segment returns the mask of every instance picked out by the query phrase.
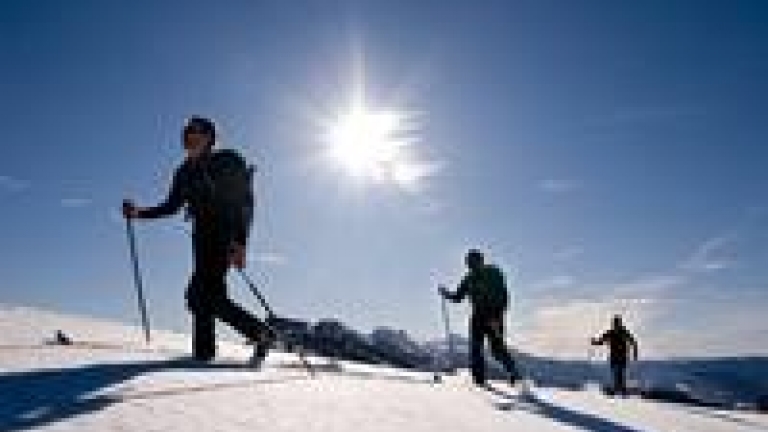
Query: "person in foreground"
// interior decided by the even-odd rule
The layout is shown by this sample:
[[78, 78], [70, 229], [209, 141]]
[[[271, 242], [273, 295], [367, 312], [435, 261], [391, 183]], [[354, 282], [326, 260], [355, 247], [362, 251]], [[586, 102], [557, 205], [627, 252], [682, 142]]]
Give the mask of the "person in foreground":
[[491, 353], [504, 367], [509, 376], [509, 381], [513, 386], [521, 377], [517, 365], [504, 341], [504, 316], [509, 304], [507, 288], [504, 276], [500, 269], [494, 265], [485, 263], [484, 255], [478, 250], [472, 249], [466, 254], [465, 261], [468, 271], [463, 278], [455, 292], [451, 292], [443, 286], [438, 287], [440, 294], [450, 300], [457, 303], [468, 297], [472, 307], [472, 311], [469, 323], [471, 366], [471, 373], [475, 384], [479, 386], [486, 386], [486, 367], [483, 353], [486, 338], [490, 343]]
[[171, 216], [186, 206], [187, 216], [193, 220], [193, 239], [194, 268], [186, 293], [187, 306], [193, 318], [192, 350], [194, 358], [205, 361], [212, 360], [216, 356], [215, 323], [216, 317], [228, 324], [248, 339], [255, 347], [252, 363], [262, 361], [276, 337], [268, 326], [233, 302], [227, 295], [226, 276], [229, 268], [243, 269], [246, 261], [246, 248], [253, 212], [254, 200], [251, 184], [252, 170], [241, 155], [231, 149], [213, 150], [216, 143], [216, 127], [212, 120], [196, 116], [188, 119], [182, 131], [182, 142], [185, 152], [185, 158], [175, 171], [168, 196], [162, 203], [153, 207], [138, 207], [131, 199], [123, 202], [123, 215], [130, 219], [152, 219]]

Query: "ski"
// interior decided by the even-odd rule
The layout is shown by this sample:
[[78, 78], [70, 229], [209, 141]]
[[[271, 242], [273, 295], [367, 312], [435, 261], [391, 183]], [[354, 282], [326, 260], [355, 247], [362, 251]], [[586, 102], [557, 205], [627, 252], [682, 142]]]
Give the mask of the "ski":
[[[264, 297], [256, 285], [246, 273], [244, 269], [239, 269], [239, 273], [251, 291], [257, 298], [267, 313], [267, 318], [264, 323], [267, 329], [278, 339], [286, 341], [285, 335], [273, 325], [270, 323], [278, 317], [273, 311]], [[312, 378], [316, 376], [316, 372], [313, 366], [306, 358], [304, 351], [302, 347], [298, 347], [297, 356]]]

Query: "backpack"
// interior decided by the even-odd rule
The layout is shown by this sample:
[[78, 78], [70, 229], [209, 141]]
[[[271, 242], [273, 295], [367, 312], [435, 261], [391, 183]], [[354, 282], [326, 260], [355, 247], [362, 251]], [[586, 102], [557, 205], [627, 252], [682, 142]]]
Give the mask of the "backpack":
[[476, 307], [486, 310], [506, 309], [508, 302], [508, 295], [506, 285], [503, 274], [499, 268], [493, 265], [485, 265], [482, 269], [476, 270], [473, 276], [473, 281], [470, 294]]
[[211, 189], [213, 210], [220, 214], [230, 230], [248, 230], [253, 219], [254, 199], [253, 181], [255, 169], [254, 165], [248, 165], [244, 158], [235, 151], [230, 149], [223, 149], [215, 152], [205, 170], [206, 182]]

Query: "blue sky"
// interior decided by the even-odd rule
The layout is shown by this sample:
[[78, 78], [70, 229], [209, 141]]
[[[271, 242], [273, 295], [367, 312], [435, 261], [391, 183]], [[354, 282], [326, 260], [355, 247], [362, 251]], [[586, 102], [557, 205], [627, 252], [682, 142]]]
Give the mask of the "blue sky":
[[[135, 3], [80, 1], [60, 5], [10, 1], [0, 5], [0, 114], [4, 133], [0, 163], [0, 301], [138, 322], [123, 222], [114, 213], [124, 196], [152, 205], [165, 195], [172, 170], [181, 160], [179, 130], [186, 116], [202, 113], [218, 120], [223, 145], [240, 149], [258, 165], [259, 205], [250, 252], [252, 270], [279, 312], [312, 320], [334, 316], [364, 331], [380, 325], [402, 328], [422, 338], [441, 332], [436, 282], [455, 284], [462, 274], [462, 255], [468, 247], [481, 247], [507, 272], [515, 300], [510, 318], [512, 340], [522, 349], [558, 355], [584, 355], [586, 339], [616, 312], [624, 312], [649, 353], [661, 355], [766, 353], [768, 328], [762, 316], [768, 304], [768, 207], [765, 203], [768, 123], [768, 8], [760, 2], [705, 2], [329, 1], [155, 2]], [[427, 169], [415, 189], [352, 177], [324, 157], [323, 122], [344, 108], [360, 81], [371, 106], [413, 114], [412, 153]], [[137, 232], [151, 315], [157, 326], [186, 329], [183, 292], [190, 266], [190, 247], [181, 218], [142, 224]], [[232, 296], [256, 307], [243, 285], [233, 278]], [[454, 327], [463, 329], [466, 310], [457, 306]]]

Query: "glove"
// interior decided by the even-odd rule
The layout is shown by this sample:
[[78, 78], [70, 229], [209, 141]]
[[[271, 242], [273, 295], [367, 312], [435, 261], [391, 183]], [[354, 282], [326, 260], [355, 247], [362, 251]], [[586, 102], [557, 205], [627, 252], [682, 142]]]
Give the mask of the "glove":
[[245, 269], [246, 259], [246, 255], [245, 246], [240, 244], [234, 244], [230, 251], [229, 262], [231, 266], [239, 270]]
[[130, 200], [125, 199], [122, 204], [122, 212], [124, 217], [128, 219], [138, 218], [139, 214], [139, 208]]

